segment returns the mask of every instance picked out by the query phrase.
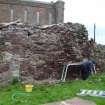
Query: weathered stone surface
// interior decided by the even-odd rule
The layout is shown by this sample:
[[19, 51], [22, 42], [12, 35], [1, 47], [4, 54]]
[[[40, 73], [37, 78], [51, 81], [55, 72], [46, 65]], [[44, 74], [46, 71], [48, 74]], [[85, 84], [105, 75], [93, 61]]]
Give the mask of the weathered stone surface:
[[100, 72], [105, 72], [105, 45], [101, 45], [97, 44], [95, 49], [93, 51], [93, 56], [92, 57], [96, 60], [97, 66], [97, 71]]
[[5, 71], [5, 72], [0, 73], [0, 85], [7, 85], [11, 82], [9, 81], [11, 77], [10, 78], [10, 74], [9, 71]]
[[[81, 60], [82, 54], [82, 50], [85, 45], [86, 44], [83, 44], [88, 42], [88, 34], [86, 29], [83, 25], [79, 24], [67, 23], [63, 23], [65, 24], [59, 24], [48, 26], [43, 26], [39, 27], [27, 25], [13, 25], [8, 27], [1, 30], [2, 36], [5, 40], [5, 46], [2, 48], [1, 49], [2, 53], [7, 52], [6, 54], [12, 55], [12, 57], [16, 59], [13, 60], [19, 62], [20, 66], [20, 70], [21, 76], [31, 77], [35, 80], [41, 80], [50, 78], [55, 79], [60, 79], [63, 66], [63, 65], [69, 61], [75, 62], [79, 60]], [[5, 63], [7, 63], [11, 64], [12, 63], [7, 60], [4, 60]], [[18, 57], [15, 57], [15, 55], [18, 55]], [[8, 58], [9, 60], [11, 59], [9, 58]]]

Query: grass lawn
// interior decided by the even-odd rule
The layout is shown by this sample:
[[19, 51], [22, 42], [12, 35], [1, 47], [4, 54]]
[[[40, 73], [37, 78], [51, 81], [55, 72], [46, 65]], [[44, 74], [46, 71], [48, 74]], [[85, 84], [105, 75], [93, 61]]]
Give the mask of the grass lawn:
[[[91, 77], [87, 80], [86, 81], [78, 80], [68, 82], [64, 83], [57, 84], [53, 85], [35, 85], [33, 89], [33, 92], [31, 93], [25, 93], [24, 88], [24, 86], [20, 84], [11, 85], [7, 87], [3, 88], [0, 88], [0, 105], [42, 105], [42, 104], [50, 102], [63, 100], [68, 99], [75, 97], [77, 97], [76, 94], [81, 89], [92, 89], [105, 90], [105, 75], [103, 74], [104, 75], [99, 75], [92, 77]], [[105, 98], [94, 97], [88, 96], [84, 96], [82, 97], [81, 95], [81, 98], [94, 101], [98, 105], [105, 105]]]

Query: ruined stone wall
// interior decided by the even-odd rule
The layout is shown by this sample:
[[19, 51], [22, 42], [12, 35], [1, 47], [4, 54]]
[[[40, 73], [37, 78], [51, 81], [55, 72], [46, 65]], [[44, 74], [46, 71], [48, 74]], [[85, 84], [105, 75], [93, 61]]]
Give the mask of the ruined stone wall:
[[104, 73], [105, 71], [105, 45], [97, 44], [96, 44], [94, 49], [93, 50], [93, 54], [92, 58], [96, 61], [96, 64], [97, 72], [102, 73]]
[[[42, 26], [40, 27], [28, 25], [13, 25], [6, 28], [3, 28], [0, 35], [3, 40], [4, 38], [4, 47], [1, 47], [0, 52], [1, 50], [3, 55], [4, 54], [3, 60], [4, 62], [3, 65], [6, 70], [4, 71], [14, 71], [19, 70], [20, 72], [21, 80], [24, 81], [30, 81], [31, 79], [31, 82], [35, 80], [54, 79], [60, 79], [61, 77], [61, 75], [64, 64], [70, 62], [68, 61], [76, 62], [79, 60], [81, 60], [82, 53], [82, 49], [84, 45], [88, 40], [88, 34], [86, 29], [83, 24], [82, 26], [81, 24], [65, 23], [67, 24], [58, 24], [50, 26]], [[8, 66], [7, 68], [4, 64], [8, 64]], [[1, 72], [5, 72], [2, 70], [1, 68]], [[11, 70], [11, 66], [12, 64], [12, 68]]]

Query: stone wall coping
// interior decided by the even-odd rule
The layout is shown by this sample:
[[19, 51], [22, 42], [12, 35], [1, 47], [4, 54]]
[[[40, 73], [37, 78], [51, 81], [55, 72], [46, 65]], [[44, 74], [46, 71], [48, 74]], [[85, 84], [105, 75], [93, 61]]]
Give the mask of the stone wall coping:
[[2, 1], [0, 1], [0, 4], [4, 4], [17, 5], [29, 6], [34, 7], [38, 6], [39, 7], [49, 7], [53, 6], [53, 3], [40, 1], [23, 1], [13, 0], [15, 1], [11, 0], [4, 1], [6, 0]]

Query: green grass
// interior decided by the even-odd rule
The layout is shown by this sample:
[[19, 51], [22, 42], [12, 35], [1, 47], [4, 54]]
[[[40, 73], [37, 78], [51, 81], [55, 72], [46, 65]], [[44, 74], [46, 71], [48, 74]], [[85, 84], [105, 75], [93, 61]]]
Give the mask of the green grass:
[[[39, 105], [50, 102], [63, 100], [68, 99], [75, 97], [77, 97], [76, 94], [77, 93], [78, 93], [80, 89], [92, 89], [105, 90], [105, 75], [103, 74], [104, 75], [99, 75], [92, 77], [91, 76], [88, 80], [84, 81], [80, 80], [72, 81], [64, 83], [57, 84], [53, 85], [35, 85], [33, 89], [33, 92], [31, 93], [25, 93], [24, 88], [24, 86], [20, 84], [17, 84], [9, 86], [4, 88], [0, 88], [0, 105]], [[94, 97], [88, 96], [83, 96], [79, 97], [81, 98], [94, 101], [98, 105], [105, 105], [105, 98]]]

